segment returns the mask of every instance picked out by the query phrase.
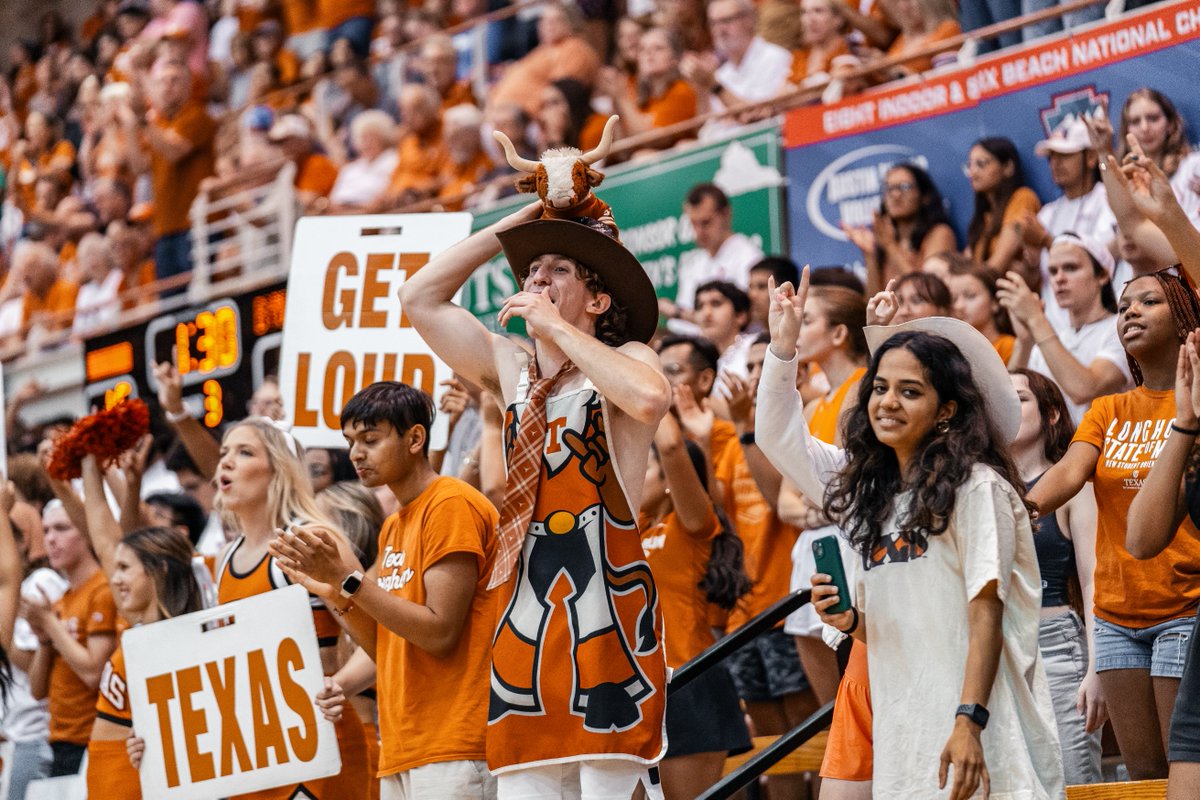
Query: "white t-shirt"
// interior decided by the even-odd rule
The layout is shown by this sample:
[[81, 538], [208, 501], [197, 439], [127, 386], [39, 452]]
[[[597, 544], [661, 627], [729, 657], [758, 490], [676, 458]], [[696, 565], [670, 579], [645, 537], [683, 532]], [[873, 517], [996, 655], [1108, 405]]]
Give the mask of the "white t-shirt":
[[763, 259], [763, 251], [748, 236], [734, 232], [721, 246], [714, 256], [701, 248], [696, 248], [681, 255], [679, 260], [676, 302], [681, 308], [694, 309], [695, 294], [698, 287], [710, 281], [717, 280], [730, 282], [744, 290], [748, 287], [749, 270], [752, 266]]
[[1038, 647], [1041, 597], [1041, 583], [1030, 520], [1015, 489], [989, 467], [977, 464], [958, 490], [951, 523], [944, 533], [930, 538], [923, 552], [910, 545], [895, 528], [911, 495], [902, 493], [884, 529], [893, 537], [881, 561], [857, 572], [858, 603], [868, 629], [870, 682], [876, 739], [902, 735], [904, 746], [877, 748], [874, 757], [874, 797], [879, 800], [946, 796], [937, 792], [939, 756], [952, 732], [965, 676], [969, 644], [968, 605], [988, 583], [996, 582], [1003, 607], [1003, 641], [998, 671], [987, 706], [992, 717], [981, 737], [994, 800], [1061, 798], [1064, 793], [1063, 769], [1052, 703]]
[[120, 270], [112, 269], [101, 282], [90, 281], [81, 285], [78, 289], [72, 333], [82, 336], [102, 327], [117, 323], [121, 309], [118, 297], [123, 276]]
[[[929, 540], [923, 552], [907, 546], [896, 534], [878, 562], [865, 569], [861, 558], [847, 564], [850, 586], [867, 628], [874, 727], [878, 741], [902, 738], [904, 746], [877, 748], [874, 757], [874, 797], [886, 800], [945, 797], [949, 791], [937, 792], [939, 757], [952, 731], [964, 680], [968, 645], [968, 604], [988, 582], [996, 581], [1003, 606], [1003, 643], [996, 677], [987, 706], [992, 716], [981, 738], [994, 800], [1045, 800], [1064, 797], [1063, 769], [1052, 703], [1039, 650], [1041, 582], [1029, 517], [1016, 491], [993, 470], [978, 464], [956, 492], [956, 505], [947, 531]], [[759, 388], [755, 435], [761, 450], [779, 471], [810, 497], [823, 497], [826, 485], [845, 462], [845, 451], [810, 437], [795, 385], [797, 358], [783, 363], [767, 349]], [[883, 530], [895, 531], [909, 497], [901, 494]]]
[[1200, 183], [1200, 152], [1195, 151], [1184, 157], [1175, 173], [1171, 178], [1170, 182], [1181, 205], [1194, 225], [1200, 227], [1200, 194], [1192, 190], [1191, 185], [1193, 181]]
[[[1060, 197], [1042, 206], [1037, 215], [1038, 220], [1051, 236], [1069, 232], [1092, 237], [1103, 243], [1108, 243], [1114, 236], [1115, 217], [1109, 206], [1106, 192], [1102, 183], [1097, 183], [1090, 192], [1078, 198]], [[1070, 326], [1068, 314], [1055, 303], [1048, 269], [1049, 249], [1041, 251], [1041, 269], [1043, 280], [1042, 297], [1047, 318], [1057, 332]]]
[[[752, 102], [770, 99], [779, 94], [790, 76], [792, 56], [788, 50], [755, 35], [740, 61], [736, 64], [727, 59], [716, 71], [715, 76], [722, 87], [744, 101]], [[698, 139], [708, 141], [730, 135], [740, 127], [734, 120], [713, 119], [707, 122], [698, 133]], [[726, 105], [715, 93], [710, 100], [710, 110], [716, 112], [724, 110]]]
[[[755, 35], [739, 63], [727, 59], [714, 73], [723, 88], [745, 101], [756, 101], [769, 99], [778, 94], [789, 77], [791, 71], [792, 55], [787, 49], [767, 41], [759, 36]], [[720, 100], [714, 97], [714, 110], [724, 108]]]
[[398, 151], [391, 146], [373, 161], [368, 161], [362, 157], [348, 163], [340, 169], [329, 196], [332, 205], [366, 205], [380, 198], [387, 189], [398, 162]]
[[[1057, 331], [1059, 339], [1065, 348], [1083, 365], [1090, 366], [1096, 359], [1105, 359], [1117, 366], [1125, 377], [1127, 385], [1115, 391], [1124, 391], [1133, 387], [1132, 378], [1125, 352], [1120, 342], [1117, 331], [1117, 319], [1115, 315], [1110, 315], [1076, 329], [1069, 325]], [[1029, 358], [1028, 368], [1055, 380], [1040, 347], [1035, 347]], [[1078, 426], [1085, 412], [1092, 404], [1078, 404], [1065, 397], [1074, 425]]]
[[[13, 665], [12, 670], [13, 681], [7, 703], [0, 711], [0, 736], [12, 741], [46, 740], [49, 735], [49, 721], [48, 700], [35, 700], [29, 690], [28, 675]], [[21, 596], [40, 599], [39, 588], [51, 602], [58, 601], [68, 588], [68, 582], [55, 571], [47, 568], [35, 569], [21, 584]], [[18, 617], [15, 621], [13, 633], [13, 648], [33, 653], [38, 649], [38, 640], [25, 618]]]

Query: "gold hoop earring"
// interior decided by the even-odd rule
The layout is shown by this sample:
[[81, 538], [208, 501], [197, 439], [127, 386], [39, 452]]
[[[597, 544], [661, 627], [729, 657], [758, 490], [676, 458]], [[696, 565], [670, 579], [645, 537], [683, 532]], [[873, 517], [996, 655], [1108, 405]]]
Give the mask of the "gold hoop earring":
[[950, 428], [950, 423], [949, 419], [942, 419], [937, 422], [935, 427], [937, 432], [940, 434], [944, 434], [948, 432]]

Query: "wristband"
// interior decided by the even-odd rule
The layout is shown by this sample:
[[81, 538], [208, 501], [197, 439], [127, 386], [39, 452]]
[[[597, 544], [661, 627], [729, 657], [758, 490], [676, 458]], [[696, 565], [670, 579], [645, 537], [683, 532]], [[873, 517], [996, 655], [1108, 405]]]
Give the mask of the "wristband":
[[354, 606], [353, 601], [340, 609], [335, 605], [331, 604], [327, 604], [327, 606], [332, 613], [339, 617], [344, 616], [351, 611]]
[[1036, 347], [1041, 347], [1045, 343], [1058, 338], [1057, 332], [1055, 332], [1034, 343]]
[[1178, 425], [1174, 422], [1172, 422], [1170, 427], [1175, 432], [1185, 435], [1196, 436], [1200, 436], [1200, 428], [1185, 428]]
[[755, 434], [753, 430], [739, 435], [739, 441], [742, 446], [750, 446], [755, 445]]
[[184, 409], [178, 412], [164, 411], [164, 414], [168, 422], [174, 424], [178, 424], [192, 417], [185, 407]]
[[842, 634], [849, 635], [853, 634], [857, 628], [860, 620], [859, 613], [856, 607], [851, 606], [850, 610], [853, 616], [853, 620], [851, 626], [847, 629], [843, 630], [839, 629]]

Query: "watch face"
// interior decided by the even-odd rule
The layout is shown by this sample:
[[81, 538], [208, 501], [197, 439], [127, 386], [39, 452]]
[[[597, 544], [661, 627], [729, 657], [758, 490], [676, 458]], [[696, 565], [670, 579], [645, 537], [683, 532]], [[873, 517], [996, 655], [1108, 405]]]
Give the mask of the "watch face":
[[347, 597], [354, 594], [360, 587], [362, 582], [362, 577], [357, 573], [353, 573], [345, 578], [342, 584], [341, 590], [343, 595]]

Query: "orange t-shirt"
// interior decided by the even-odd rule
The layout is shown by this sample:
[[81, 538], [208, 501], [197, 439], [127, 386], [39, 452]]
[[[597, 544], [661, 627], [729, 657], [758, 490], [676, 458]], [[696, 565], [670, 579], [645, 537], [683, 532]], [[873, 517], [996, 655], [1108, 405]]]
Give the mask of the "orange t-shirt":
[[[892, 43], [887, 52], [888, 56], [902, 55], [908, 50], [922, 49], [930, 44], [958, 36], [962, 31], [959, 22], [953, 19], [945, 19], [937, 25], [933, 31], [922, 37], [918, 37], [910, 42], [904, 33], [900, 33]], [[904, 61], [901, 65], [915, 72], [923, 72], [933, 68], [932, 55], [918, 57]]]
[[[137, 288], [145, 287], [153, 283], [157, 279], [154, 261], [146, 258], [137, 268], [133, 275], [127, 274], [123, 277], [119, 292], [123, 294]], [[129, 310], [143, 304], [151, 302], [157, 299], [157, 293], [147, 293], [133, 297], [123, 298], [122, 303], [123, 310]]]
[[450, 554], [469, 553], [477, 557], [478, 575], [468, 616], [453, 652], [439, 658], [379, 625], [376, 649], [379, 724], [381, 736], [380, 777], [436, 762], [484, 759], [489, 697], [491, 645], [497, 614], [495, 594], [487, 589], [495, 553], [498, 515], [490, 500], [469, 485], [452, 477], [438, 477], [410, 502], [386, 520], [379, 538], [378, 585], [393, 595], [423, 606], [427, 601], [424, 572]]
[[305, 156], [299, 165], [294, 180], [294, 186], [299, 191], [312, 192], [322, 197], [327, 197], [332, 189], [338, 174], [338, 168], [325, 154], [313, 152]]
[[422, 138], [417, 133], [410, 133], [403, 138], [398, 145], [399, 161], [392, 175], [389, 190], [393, 194], [399, 194], [409, 190], [427, 194], [434, 191], [438, 188], [439, 177], [448, 158], [439, 123], [437, 128], [430, 136]]
[[[58, 278], [44, 297], [40, 298], [27, 291], [23, 298], [23, 312], [22, 317], [23, 325], [29, 325], [36, 314], [56, 314], [74, 311], [79, 288], [78, 285], [63, 278]], [[55, 328], [67, 327], [70, 323], [58, 320], [51, 326]]]
[[291, 84], [297, 81], [300, 75], [301, 67], [301, 61], [295, 52], [287, 48], [283, 48], [277, 53], [275, 61], [279, 72], [279, 80], [281, 85], [286, 86]]
[[667, 663], [673, 670], [678, 668], [714, 643], [715, 639], [708, 620], [708, 604], [705, 592], [697, 585], [704, 578], [711, 552], [712, 540], [720, 533], [720, 523], [710, 508], [707, 534], [699, 536], [690, 535], [679, 523], [677, 514], [673, 511], [658, 523], [644, 515], [638, 520], [642, 546], [653, 574], [663, 612]]
[[1171, 544], [1153, 559], [1137, 560], [1124, 547], [1129, 506], [1169, 435], [1175, 409], [1174, 391], [1153, 391], [1142, 386], [1124, 393], [1096, 398], [1080, 423], [1073, 440], [1095, 446], [1100, 452], [1093, 478], [1098, 514], [1096, 553], [1094, 607], [1096, 616], [1114, 624], [1134, 628], [1145, 628], [1173, 619], [1194, 615], [1200, 600], [1200, 533], [1186, 516]]
[[452, 84], [442, 99], [442, 111], [458, 105], [465, 104], [476, 105], [476, 98], [469, 82], [465, 81], [458, 81]]
[[608, 117], [594, 112], [588, 116], [584, 123], [579, 135], [579, 148], [585, 152], [592, 150], [600, 143]]
[[[96, 710], [98, 691], [87, 686], [76, 674], [64, 658], [55, 653], [52, 657], [49, 678], [50, 742], [60, 741], [83, 745], [89, 741]], [[88, 639], [93, 636], [116, 636], [116, 608], [106, 579], [102, 571], [98, 569], [79, 588], [70, 588], [55, 605], [55, 610], [75, 640], [86, 647]]]
[[469, 163], [460, 166], [447, 159], [440, 179], [442, 184], [438, 197], [451, 201], [444, 204], [447, 211], [456, 211], [462, 209], [464, 202], [461, 196], [469, 192], [486, 175], [494, 169], [494, 164], [484, 151], [480, 151]]
[[831, 444], [835, 442], [837, 430], [846, 399], [851, 393], [855, 392], [866, 371], [866, 367], [860, 367], [853, 372], [837, 389], [830, 397], [823, 397], [816, 401], [808, 424], [810, 433], [819, 440]]
[[696, 115], [697, 98], [694, 89], [684, 79], [677, 79], [662, 95], [648, 99], [640, 108], [643, 113], [651, 117], [653, 127], [658, 128], [665, 127], [691, 119]]
[[152, 124], [160, 130], [174, 132], [192, 144], [191, 151], [175, 162], [171, 162], [151, 147], [150, 152], [154, 203], [153, 230], [159, 236], [187, 231], [190, 227], [189, 209], [198, 192], [200, 182], [215, 173], [215, 160], [214, 143], [217, 126], [202, 104], [190, 100], [173, 119], [156, 118]]
[[36, 184], [39, 177], [50, 172], [52, 167], [57, 163], [66, 179], [65, 188], [69, 189], [71, 185], [70, 174], [66, 172], [76, 160], [76, 150], [70, 141], [64, 139], [57, 142], [36, 158], [36, 164], [26, 158], [13, 170], [15, 179], [10, 179], [10, 185], [14, 184], [17, 194], [16, 201], [21, 209], [28, 210], [36, 206]]
[[724, 504], [743, 543], [746, 571], [752, 583], [751, 591], [740, 599], [737, 605], [729, 614], [727, 630], [734, 630], [785, 596], [789, 590], [791, 570], [791, 551], [800, 533], [796, 528], [781, 521], [758, 489], [745, 458], [740, 442], [735, 437], [720, 451], [714, 450], [715, 474], [724, 486]]
[[800, 48], [792, 51], [793, 56], [789, 81], [796, 86], [802, 85], [807, 77], [816, 73], [829, 71], [832, 61], [836, 57], [850, 53], [849, 43], [842, 37], [838, 37], [824, 54], [815, 70], [810, 70], [811, 48]]
[[[1022, 186], [1015, 190], [1003, 212], [1002, 227], [1021, 221], [1026, 213], [1034, 215], [1041, 209], [1041, 202], [1031, 188]], [[992, 255], [998, 234], [992, 238], [978, 240], [972, 250], [972, 255], [978, 261], [985, 261]], [[985, 231], [990, 224], [991, 214], [989, 211], [985, 219]]]
[[293, 35], [310, 32], [319, 28], [319, 19], [316, 4], [311, 0], [281, 0], [280, 9], [284, 30], [289, 35]]
[[330, 30], [355, 17], [366, 17], [373, 18], [376, 14], [376, 5], [375, 0], [315, 0], [317, 28]]
[[1011, 357], [1015, 346], [1015, 337], [1007, 334], [1000, 334], [992, 343], [994, 348], [1006, 365]]

